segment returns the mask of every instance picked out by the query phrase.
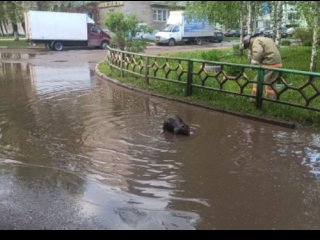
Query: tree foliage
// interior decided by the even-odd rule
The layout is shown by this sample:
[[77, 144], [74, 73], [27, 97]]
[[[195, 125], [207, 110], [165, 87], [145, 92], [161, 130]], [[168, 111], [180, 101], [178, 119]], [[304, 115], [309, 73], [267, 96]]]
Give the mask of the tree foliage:
[[39, 10], [62, 11], [67, 9], [70, 5], [71, 1], [0, 1], [0, 33], [5, 34], [9, 34], [5, 27], [9, 24], [13, 25], [12, 26], [13, 32], [14, 35], [18, 35], [18, 28], [16, 24], [21, 23], [25, 31], [24, 20], [24, 12], [31, 10]]
[[131, 40], [136, 34], [138, 30], [138, 21], [135, 15], [124, 15], [123, 13], [117, 12], [113, 12], [108, 14], [104, 20], [104, 24], [109, 30], [115, 34], [114, 41], [121, 50], [124, 50], [126, 46], [128, 46]]
[[231, 27], [239, 26], [240, 12], [241, 6], [243, 3], [239, 1], [188, 1], [186, 5], [187, 9], [190, 14], [194, 16], [203, 17], [203, 16], [207, 17], [209, 21], [213, 23], [218, 22], [228, 28], [233, 28]]

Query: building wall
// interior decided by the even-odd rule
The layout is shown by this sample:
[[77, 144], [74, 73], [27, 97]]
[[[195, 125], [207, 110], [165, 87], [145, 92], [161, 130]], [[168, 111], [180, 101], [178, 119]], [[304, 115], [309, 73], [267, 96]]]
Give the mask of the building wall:
[[299, 13], [299, 12], [296, 6], [289, 4], [285, 4], [283, 7], [283, 22], [289, 25], [294, 25], [302, 27], [307, 27], [308, 24], [307, 23], [303, 15]]
[[100, 18], [100, 22], [103, 22], [103, 20], [109, 12], [121, 12], [125, 14], [135, 14], [139, 21], [146, 23], [150, 26], [155, 29], [160, 29], [164, 27], [167, 21], [154, 21], [154, 9], [162, 9], [167, 11], [167, 16], [169, 13], [169, 7], [165, 4], [159, 3], [156, 1], [109, 1], [107, 2], [103, 2], [98, 5]]
[[162, 4], [156, 4], [155, 2], [149, 1], [128, 1], [124, 8], [125, 14], [134, 14], [137, 16], [138, 20], [148, 24], [150, 26], [155, 29], [161, 29], [166, 25], [166, 21], [158, 21], [154, 20], [153, 16], [154, 14], [153, 10], [165, 10], [169, 11], [168, 7]]
[[85, 13], [92, 18], [95, 22], [96, 23], [100, 25], [104, 23], [101, 20], [100, 22], [100, 18], [99, 14], [100, 14], [98, 10], [97, 5], [96, 3], [88, 3], [90, 4], [79, 6], [80, 7], [75, 7], [71, 9], [71, 11], [81, 13]]
[[99, 22], [102, 23], [103, 23], [105, 18], [109, 12], [124, 12], [124, 6], [126, 3], [126, 1], [109, 1], [107, 2], [103, 2], [98, 4], [99, 18]]
[[[298, 8], [294, 5], [288, 4], [284, 4], [283, 7], [283, 16], [281, 22], [282, 26], [292, 25], [302, 27], [307, 27], [307, 23], [303, 15], [299, 13]], [[272, 27], [272, 21], [271, 17], [270, 12], [266, 12], [264, 16], [258, 18], [258, 22], [257, 24], [258, 28], [261, 27], [269, 28]]]

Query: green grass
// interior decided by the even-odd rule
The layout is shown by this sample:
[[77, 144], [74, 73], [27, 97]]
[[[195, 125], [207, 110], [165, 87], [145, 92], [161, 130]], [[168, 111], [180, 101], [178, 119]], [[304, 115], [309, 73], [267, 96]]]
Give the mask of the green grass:
[[238, 41], [238, 43], [240, 38], [238, 37], [224, 37], [224, 40], [225, 42]]
[[[185, 93], [185, 89], [184, 85], [155, 80], [150, 80], [150, 85], [147, 87], [142, 78], [135, 78], [126, 73], [125, 78], [120, 78], [119, 71], [110, 69], [106, 64], [100, 66], [100, 71], [114, 78], [129, 84], [151, 91], [188, 100], [189, 102], [199, 103], [218, 108], [243, 113], [248, 113], [253, 115], [272, 118], [280, 120], [293, 121], [305, 125], [312, 125], [318, 128], [320, 127], [320, 113], [309, 110], [287, 106], [275, 103], [264, 101], [262, 110], [257, 110], [247, 97], [234, 95], [202, 89], [194, 88], [192, 97], [184, 97]], [[198, 59], [223, 62], [238, 63], [246, 63], [247, 59], [246, 55], [242, 57], [235, 56], [232, 49], [224, 49], [222, 50], [216, 50], [191, 52], [173, 53], [166, 56], [190, 59]], [[310, 47], [289, 47], [281, 49], [281, 52], [285, 68], [308, 71], [311, 51]], [[167, 74], [168, 71], [164, 60], [159, 60], [158, 63], [157, 71], [151, 68], [149, 71], [150, 76], [154, 74], [158, 77], [164, 77], [166, 74], [169, 79], [178, 80], [177, 71], [173, 71]], [[289, 90], [280, 97], [291, 102], [302, 104], [302, 98], [301, 94], [294, 91]], [[296, 87], [302, 86], [308, 77], [285, 75], [285, 79]], [[239, 93], [240, 89], [236, 81], [228, 81], [223, 86], [224, 90]], [[204, 82], [206, 86], [220, 89], [220, 82], [214, 77], [210, 77]], [[233, 76], [238, 71], [237, 67], [225, 67], [224, 71]], [[202, 73], [202, 77], [195, 75], [193, 78], [194, 83], [201, 85], [203, 78], [207, 75]], [[310, 86], [304, 90], [305, 95], [312, 96], [314, 93], [314, 89]], [[250, 69], [245, 72], [251, 80], [257, 73]], [[320, 99], [315, 99], [311, 105], [318, 108], [320, 107]], [[201, 63], [194, 63], [194, 73], [201, 69]], [[251, 95], [251, 85], [249, 84], [245, 89], [245, 93]], [[186, 82], [187, 74], [181, 74], [180, 82]], [[181, 68], [186, 69], [187, 63], [182, 61], [180, 64]], [[316, 80], [314, 84], [320, 90], [320, 84]], [[169, 67], [174, 67], [178, 64], [171, 64], [168, 59]], [[129, 70], [134, 70], [132, 67], [128, 66]], [[136, 58], [136, 63], [140, 60]], [[154, 61], [151, 59], [150, 64]]]
[[17, 41], [15, 41], [11, 38], [0, 38], [0, 45], [1, 47], [18, 48], [25, 48], [29, 46], [29, 44], [25, 39], [21, 39]]
[[[247, 64], [247, 53], [246, 51], [243, 57], [235, 56], [232, 49], [223, 49], [219, 50], [201, 51], [190, 52], [186, 52], [167, 54], [168, 57], [188, 58], [206, 60], [213, 61], [217, 61], [233, 63], [238, 63]], [[310, 60], [311, 52], [311, 48], [302, 46], [295, 46], [293, 47], [289, 47], [281, 48], [281, 54], [283, 61], [284, 68], [291, 69], [306, 71], [309, 71]], [[318, 58], [317, 66], [320, 68], [320, 58]]]

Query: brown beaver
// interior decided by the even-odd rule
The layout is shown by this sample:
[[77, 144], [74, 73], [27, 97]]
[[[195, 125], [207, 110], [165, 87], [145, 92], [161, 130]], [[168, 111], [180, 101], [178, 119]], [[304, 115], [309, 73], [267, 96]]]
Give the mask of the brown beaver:
[[188, 136], [190, 135], [190, 131], [189, 127], [180, 117], [176, 115], [173, 115], [166, 118], [163, 124], [163, 129], [164, 131], [168, 131], [178, 135], [184, 135]]

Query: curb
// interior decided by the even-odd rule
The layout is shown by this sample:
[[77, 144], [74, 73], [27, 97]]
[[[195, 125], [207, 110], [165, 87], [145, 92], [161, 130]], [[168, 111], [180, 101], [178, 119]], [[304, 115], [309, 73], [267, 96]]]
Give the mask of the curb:
[[206, 109], [239, 117], [256, 121], [258, 121], [287, 128], [293, 129], [296, 127], [295, 123], [291, 122], [276, 120], [257, 116], [244, 113], [235, 112], [227, 110], [217, 108], [201, 104], [189, 102], [189, 101], [169, 96], [166, 96], [161, 94], [155, 93], [137, 88], [137, 87], [130, 86], [110, 77], [107, 76], [99, 71], [98, 67], [101, 63], [105, 62], [105, 60], [98, 62], [95, 67], [95, 71], [98, 77], [99, 77], [116, 85], [127, 89], [130, 90], [141, 93], [149, 96], [156, 97], [189, 105]]

